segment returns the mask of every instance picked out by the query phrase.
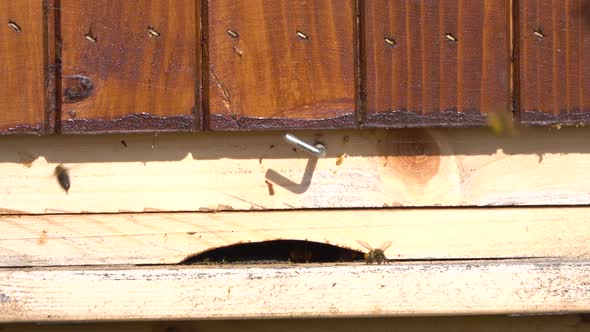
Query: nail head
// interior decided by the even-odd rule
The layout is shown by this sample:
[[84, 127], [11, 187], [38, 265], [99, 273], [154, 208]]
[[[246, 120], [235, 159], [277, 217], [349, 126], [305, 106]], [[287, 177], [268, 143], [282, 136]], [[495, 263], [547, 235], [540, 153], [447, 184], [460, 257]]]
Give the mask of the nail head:
[[93, 36], [89, 33], [85, 34], [85, 37], [88, 41], [92, 43], [96, 43], [97, 42], [97, 38]]
[[396, 42], [393, 38], [387, 37], [384, 38], [385, 43], [392, 47], [395, 47], [396, 46]]
[[239, 34], [237, 32], [230, 29], [227, 29], [226, 32], [230, 37], [235, 38], [239, 38]]
[[309, 36], [306, 34], [300, 31], [297, 31], [297, 35], [300, 39], [307, 40], [309, 39]]
[[13, 21], [9, 21], [8, 24], [9, 27], [16, 32], [21, 32], [22, 30], [20, 26], [14, 22]]
[[447, 33], [446, 35], [445, 33], [445, 38], [450, 41], [455, 42], [457, 42], [457, 38], [453, 35], [449, 33]]
[[161, 34], [154, 28], [150, 26], [148, 26], [148, 32], [151, 37], [159, 37]]

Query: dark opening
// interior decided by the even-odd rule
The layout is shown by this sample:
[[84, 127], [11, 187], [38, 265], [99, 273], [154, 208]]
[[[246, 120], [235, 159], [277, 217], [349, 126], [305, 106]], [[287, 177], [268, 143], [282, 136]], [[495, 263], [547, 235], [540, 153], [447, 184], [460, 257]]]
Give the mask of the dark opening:
[[309, 263], [348, 262], [363, 261], [364, 257], [364, 253], [359, 251], [322, 243], [308, 241], [294, 240], [274, 240], [261, 242], [243, 243], [209, 250], [186, 258], [179, 264], [225, 263], [276, 263], [280, 262]]

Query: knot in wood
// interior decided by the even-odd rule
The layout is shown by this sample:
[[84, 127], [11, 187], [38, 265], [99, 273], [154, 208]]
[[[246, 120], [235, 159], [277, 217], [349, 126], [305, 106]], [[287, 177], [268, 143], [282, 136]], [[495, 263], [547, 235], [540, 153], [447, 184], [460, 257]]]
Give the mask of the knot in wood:
[[389, 170], [395, 171], [396, 175], [401, 176], [404, 182], [411, 182], [424, 183], [428, 181], [437, 174], [440, 164], [440, 150], [438, 144], [430, 134], [424, 129], [413, 129], [409, 130], [403, 130], [389, 131], [385, 137], [378, 146], [378, 151], [383, 159], [383, 165]]
[[81, 75], [69, 75], [63, 77], [64, 86], [65, 86], [63, 94], [63, 103], [74, 103], [79, 102], [85, 99], [91, 95], [93, 91], [94, 87], [93, 83], [88, 77]]

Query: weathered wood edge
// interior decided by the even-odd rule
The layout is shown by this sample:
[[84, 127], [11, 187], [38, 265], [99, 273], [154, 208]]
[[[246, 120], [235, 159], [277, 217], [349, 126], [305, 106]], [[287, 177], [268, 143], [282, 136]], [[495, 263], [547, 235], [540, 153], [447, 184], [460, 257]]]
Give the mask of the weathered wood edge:
[[366, 251], [356, 241], [362, 240], [376, 247], [387, 241], [394, 243], [386, 253], [390, 259], [480, 259], [526, 257], [590, 258], [590, 251], [586, 248], [590, 242], [590, 208], [498, 208], [476, 209], [407, 209], [250, 212], [192, 213], [92, 214], [88, 215], [0, 216], [0, 266], [9, 267], [24, 266], [102, 265], [125, 264], [176, 264], [193, 255], [209, 250], [234, 244], [275, 240], [306, 240]]
[[268, 318], [356, 317], [427, 315], [461, 315], [535, 313], [578, 313], [590, 310], [590, 261], [521, 260], [494, 262], [413, 263], [379, 265], [236, 267], [172, 267], [112, 268], [0, 270], [0, 322], [19, 322], [136, 320]]

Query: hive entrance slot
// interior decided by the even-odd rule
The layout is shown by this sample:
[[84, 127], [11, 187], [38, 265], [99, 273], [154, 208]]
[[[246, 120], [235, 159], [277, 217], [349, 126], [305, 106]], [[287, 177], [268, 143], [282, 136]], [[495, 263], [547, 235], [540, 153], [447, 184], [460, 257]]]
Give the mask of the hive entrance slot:
[[316, 242], [297, 240], [273, 240], [271, 241], [243, 243], [212, 249], [186, 258], [180, 264], [232, 263], [256, 264], [271, 263], [283, 263], [287, 262], [300, 263], [321, 263], [350, 262], [363, 261], [363, 257], [364, 253], [356, 250], [348, 249], [328, 244]]

